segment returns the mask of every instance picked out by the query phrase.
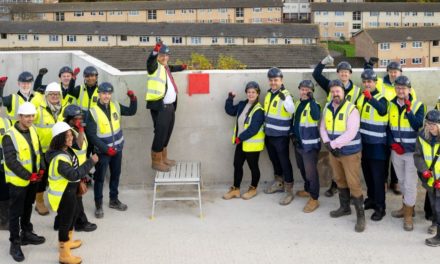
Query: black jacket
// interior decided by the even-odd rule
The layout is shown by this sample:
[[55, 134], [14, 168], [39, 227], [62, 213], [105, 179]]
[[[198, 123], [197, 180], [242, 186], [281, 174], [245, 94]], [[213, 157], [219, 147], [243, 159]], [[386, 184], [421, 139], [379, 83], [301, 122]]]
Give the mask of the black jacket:
[[[77, 181], [83, 178], [85, 178], [90, 171], [94, 166], [93, 162], [91, 158], [88, 158], [82, 165], [78, 166], [73, 166], [68, 163], [61, 160], [59, 161], [58, 170], [59, 174], [65, 178], [69, 181]], [[49, 164], [54, 157], [60, 154], [65, 154], [71, 157], [75, 155], [72, 149], [68, 149], [67, 151], [59, 150], [49, 150], [46, 154], [46, 158]]]

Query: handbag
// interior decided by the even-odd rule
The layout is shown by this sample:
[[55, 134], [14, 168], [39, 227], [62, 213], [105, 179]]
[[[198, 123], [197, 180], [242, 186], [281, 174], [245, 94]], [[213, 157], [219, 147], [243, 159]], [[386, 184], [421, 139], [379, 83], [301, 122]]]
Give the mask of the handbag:
[[86, 183], [85, 182], [81, 180], [79, 183], [78, 187], [78, 191], [77, 192], [78, 196], [81, 196], [85, 194], [86, 193], [87, 193], [88, 188]]

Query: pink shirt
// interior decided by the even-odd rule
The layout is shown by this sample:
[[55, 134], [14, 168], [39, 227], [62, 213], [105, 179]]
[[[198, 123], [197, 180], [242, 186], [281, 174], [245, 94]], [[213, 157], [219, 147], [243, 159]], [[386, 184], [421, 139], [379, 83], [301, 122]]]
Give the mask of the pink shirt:
[[[325, 125], [325, 116], [321, 119], [320, 128], [320, 133], [323, 143], [330, 142], [330, 146], [334, 149], [343, 147], [353, 140], [358, 132], [360, 127], [360, 116], [359, 111], [355, 108], [348, 117], [347, 122], [347, 130], [342, 134], [338, 137], [332, 141], [330, 139], [327, 132]], [[333, 104], [334, 109], [336, 109], [335, 104]]]

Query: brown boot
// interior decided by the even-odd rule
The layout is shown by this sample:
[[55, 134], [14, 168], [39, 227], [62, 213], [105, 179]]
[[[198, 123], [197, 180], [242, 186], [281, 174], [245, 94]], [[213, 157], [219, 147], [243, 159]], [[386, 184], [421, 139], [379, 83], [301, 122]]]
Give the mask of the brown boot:
[[80, 240], [74, 240], [72, 239], [73, 235], [73, 231], [69, 231], [68, 236], [69, 238], [68, 245], [70, 249], [74, 249], [78, 248], [82, 245], [82, 241]]
[[171, 168], [164, 163], [163, 164], [162, 157], [162, 152], [156, 152], [152, 151], [151, 153], [152, 159], [152, 168], [155, 170], [163, 172], [169, 172]]
[[402, 207], [398, 210], [392, 211], [391, 213], [392, 217], [399, 218], [403, 218], [404, 216], [404, 205], [402, 205]]
[[79, 264], [83, 261], [82, 260], [80, 257], [72, 256], [70, 250], [70, 249], [68, 246], [68, 242], [59, 242], [59, 262], [63, 264]]
[[284, 182], [284, 196], [280, 199], [279, 204], [282, 205], [287, 205], [291, 203], [294, 198], [293, 189], [293, 183], [288, 183]]
[[316, 210], [319, 206], [319, 201], [312, 198], [309, 198], [308, 202], [307, 203], [303, 209], [303, 212], [306, 213], [310, 213]]
[[49, 210], [48, 209], [45, 205], [44, 200], [44, 192], [40, 192], [36, 194], [36, 202], [35, 209], [39, 214], [44, 216], [49, 214]]
[[233, 186], [231, 186], [229, 191], [225, 194], [223, 195], [223, 199], [228, 200], [232, 199], [233, 198], [240, 198], [240, 189]]
[[250, 186], [249, 187], [249, 188], [247, 192], [242, 195], [242, 199], [247, 200], [248, 200], [256, 196], [257, 194], [257, 192], [256, 187]]
[[167, 157], [167, 148], [165, 148], [167, 147], [163, 148], [162, 155], [162, 159], [163, 163], [164, 163], [169, 166], [171, 167], [176, 165], [176, 161], [174, 160], [169, 160]]
[[404, 221], [403, 226], [405, 231], [412, 231], [413, 229], [413, 216], [414, 206], [408, 206], [404, 204]]
[[304, 190], [301, 190], [296, 192], [296, 196], [304, 198], [308, 198], [310, 197], [310, 193], [308, 193], [308, 192]]

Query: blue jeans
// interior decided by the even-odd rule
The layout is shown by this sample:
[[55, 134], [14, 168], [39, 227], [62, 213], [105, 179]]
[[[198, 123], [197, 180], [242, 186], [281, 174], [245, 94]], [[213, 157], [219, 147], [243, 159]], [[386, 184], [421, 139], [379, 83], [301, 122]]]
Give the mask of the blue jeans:
[[317, 168], [319, 150], [311, 150], [304, 153], [304, 149], [299, 148], [295, 147], [295, 152], [296, 162], [299, 169], [302, 177], [304, 181], [304, 190], [309, 193], [313, 199], [317, 200], [319, 197], [320, 184], [319, 181], [319, 176]]
[[109, 166], [110, 168], [110, 181], [109, 185], [110, 191], [110, 199], [118, 199], [118, 189], [120, 176], [121, 172], [122, 156], [122, 151], [118, 151], [116, 155], [112, 157], [102, 153], [98, 154], [99, 158], [99, 162], [95, 166], [96, 170], [94, 174], [94, 196], [95, 202], [102, 203], [103, 195], [103, 187], [106, 173]]

